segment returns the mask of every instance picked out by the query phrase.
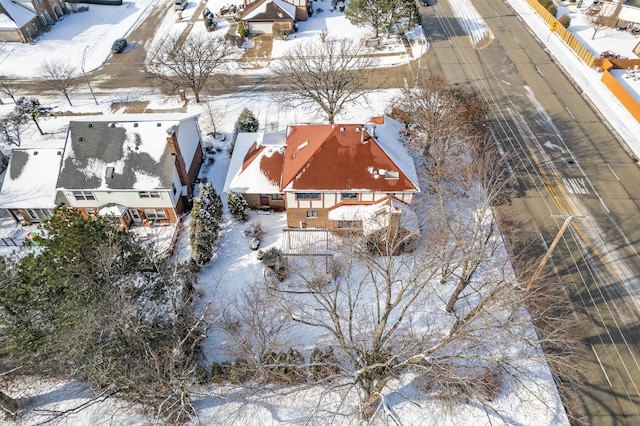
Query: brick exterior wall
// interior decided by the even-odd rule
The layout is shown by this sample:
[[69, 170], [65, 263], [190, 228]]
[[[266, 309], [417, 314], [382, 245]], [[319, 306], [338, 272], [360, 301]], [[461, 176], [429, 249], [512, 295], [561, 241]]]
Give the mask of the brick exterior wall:
[[[300, 223], [303, 222], [306, 224], [306, 228], [328, 228], [331, 222], [328, 218], [328, 209], [316, 208], [303, 209], [293, 208], [287, 208], [287, 226], [291, 228], [301, 228]], [[307, 210], [314, 210], [318, 212], [318, 217], [312, 218], [307, 217]]]
[[30, 43], [49, 26], [54, 24], [64, 16], [64, 11], [69, 9], [64, 0], [34, 0], [32, 2], [37, 16], [22, 27], [14, 30], [0, 32], [0, 42], [17, 42]]

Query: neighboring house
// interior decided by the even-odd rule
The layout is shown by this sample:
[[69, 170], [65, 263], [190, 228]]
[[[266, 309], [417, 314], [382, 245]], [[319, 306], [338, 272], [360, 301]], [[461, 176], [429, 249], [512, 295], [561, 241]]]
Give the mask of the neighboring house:
[[0, 207], [7, 210], [16, 221], [28, 224], [41, 221], [50, 218], [56, 205], [56, 183], [62, 160], [63, 148], [62, 144], [56, 148], [33, 148], [29, 149], [17, 148], [13, 149], [0, 191]]
[[286, 208], [287, 224], [289, 228], [320, 228], [332, 230], [359, 230], [367, 234], [396, 224], [413, 233], [418, 233], [416, 218], [410, 207], [415, 194], [419, 192], [418, 181], [414, 164], [402, 142], [403, 124], [388, 117], [376, 117], [366, 124], [309, 124], [289, 126], [285, 133], [242, 133], [238, 135], [225, 184], [224, 191], [242, 193], [251, 208]]
[[61, 204], [78, 209], [85, 215], [114, 215], [125, 228], [135, 223], [162, 222], [174, 222], [188, 205], [203, 158], [201, 135], [196, 115], [180, 114], [135, 114], [88, 117], [70, 122], [64, 149], [14, 149], [0, 194], [0, 207], [8, 210], [15, 220], [27, 223], [39, 222], [50, 217], [54, 207]]
[[64, 0], [0, 0], [0, 42], [31, 42], [47, 28], [64, 17], [64, 12], [68, 10], [67, 6]]
[[615, 25], [620, 26], [627, 24], [640, 24], [640, 0], [602, 0], [593, 5], [594, 8], [599, 9], [599, 13], [604, 16], [615, 18]]
[[294, 33], [294, 26], [296, 21], [303, 21], [307, 20], [309, 15], [308, 11], [312, 8], [312, 2], [307, 0], [244, 0], [244, 9], [242, 15], [242, 20], [250, 34], [273, 34], [280, 35]]

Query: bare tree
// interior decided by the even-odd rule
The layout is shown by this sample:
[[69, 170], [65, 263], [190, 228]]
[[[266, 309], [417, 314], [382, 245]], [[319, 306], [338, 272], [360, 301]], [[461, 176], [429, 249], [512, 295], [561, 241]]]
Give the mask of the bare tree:
[[278, 59], [273, 65], [273, 72], [281, 85], [276, 96], [279, 101], [291, 107], [302, 107], [321, 113], [329, 123], [334, 123], [335, 118], [347, 105], [366, 100], [367, 91], [375, 90], [375, 86], [365, 90], [369, 77], [368, 71], [377, 64], [377, 59], [366, 53], [363, 47], [346, 40], [330, 40], [323, 42], [308, 42]]
[[[475, 274], [462, 293], [465, 302], [452, 313], [443, 313], [442, 308], [428, 300], [448, 300], [451, 286], [438, 285], [440, 262], [431, 234], [441, 231], [425, 229], [423, 239], [414, 252], [397, 255], [392, 254], [402, 242], [402, 236], [392, 236], [383, 243], [350, 239], [336, 248], [332, 266], [327, 270], [323, 261], [316, 257], [298, 258], [290, 267], [296, 279], [271, 286], [294, 321], [314, 327], [331, 336], [330, 344], [336, 349], [336, 358], [342, 360], [339, 370], [334, 370], [342, 387], [347, 382], [359, 390], [361, 397], [361, 415], [369, 419], [385, 403], [383, 391], [391, 381], [411, 372], [418, 375], [416, 381], [425, 393], [452, 403], [461, 399], [473, 398], [496, 412], [491, 402], [504, 388], [501, 382], [525, 380], [546, 361], [524, 306], [545, 303], [534, 312], [543, 316], [551, 313], [545, 309], [552, 295], [544, 294], [544, 288], [537, 287], [538, 295], [534, 298], [516, 284], [521, 280], [514, 275], [507, 255], [483, 257], [483, 274]], [[549, 340], [543, 344], [554, 346], [556, 361], [571, 365], [569, 359], [580, 347], [563, 326], [561, 331], [540, 338]], [[572, 368], [566, 367], [566, 375], [577, 374]], [[523, 389], [522, 399], [532, 398]], [[438, 238], [437, 244], [447, 242]]]
[[77, 69], [69, 63], [60, 59], [54, 59], [49, 61], [45, 61], [40, 67], [39, 74], [44, 88], [50, 92], [63, 94], [70, 106], [73, 106], [69, 96], [72, 91], [77, 88], [79, 84], [77, 74]]
[[238, 49], [223, 39], [207, 34], [196, 33], [190, 35], [183, 41], [179, 35], [171, 35], [152, 47], [150, 54], [151, 59], [147, 65], [147, 71], [150, 77], [159, 79], [166, 83], [174, 90], [181, 88], [188, 88], [193, 92], [196, 102], [200, 102], [200, 94], [207, 85], [213, 83], [219, 84], [224, 79], [227, 69], [227, 62], [240, 55]]
[[13, 102], [16, 102], [15, 96], [17, 92], [18, 86], [17, 80], [15, 78], [7, 76], [3, 76], [0, 80], [0, 93], [4, 94], [10, 97]]
[[593, 15], [588, 15], [588, 19], [589, 23], [593, 30], [591, 40], [595, 39], [597, 33], [606, 28], [611, 27], [614, 23], [615, 19], [609, 16], [605, 16], [598, 12]]
[[435, 74], [429, 74], [417, 77], [414, 87], [405, 88], [399, 96], [392, 100], [390, 107], [390, 114], [405, 123], [411, 136], [410, 141], [417, 150], [421, 151], [425, 158], [432, 158], [437, 166], [448, 152], [459, 150], [456, 146], [468, 136], [483, 136], [488, 130], [486, 105], [475, 93], [463, 86], [456, 84], [450, 86], [442, 76]]

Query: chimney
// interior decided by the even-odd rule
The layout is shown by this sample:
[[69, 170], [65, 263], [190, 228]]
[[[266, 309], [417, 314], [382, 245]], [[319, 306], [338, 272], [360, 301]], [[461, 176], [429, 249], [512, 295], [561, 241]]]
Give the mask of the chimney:
[[186, 168], [185, 162], [180, 150], [179, 144], [177, 140], [177, 134], [175, 126], [167, 129], [167, 142], [171, 155], [173, 155], [175, 159], [175, 163], [177, 171], [180, 181], [183, 186], [189, 186], [188, 172]]

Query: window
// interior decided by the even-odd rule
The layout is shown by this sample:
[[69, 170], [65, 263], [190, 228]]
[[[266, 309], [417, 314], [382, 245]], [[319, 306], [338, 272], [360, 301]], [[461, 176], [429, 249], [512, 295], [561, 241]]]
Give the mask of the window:
[[95, 216], [97, 213], [97, 209], [92, 207], [87, 207], [89, 208], [85, 208], [85, 210], [88, 216]]
[[72, 191], [72, 194], [76, 200], [95, 200], [95, 198], [94, 194], [90, 191]]
[[351, 193], [343, 193], [341, 194], [341, 198], [344, 200], [356, 200], [358, 197], [357, 193], [353, 193], [349, 192]]
[[317, 218], [318, 216], [318, 211], [316, 210], [307, 210], [306, 215], [307, 218]]
[[307, 199], [312, 200], [316, 200], [320, 199], [320, 193], [296, 193], [296, 200], [305, 200]]
[[40, 218], [39, 217], [34, 209], [26, 209], [27, 212], [29, 216], [32, 220], [36, 220]]
[[172, 183], [172, 192], [174, 196], [176, 195], [177, 191], [177, 189], [174, 183]]
[[395, 179], [399, 179], [399, 172], [397, 171], [386, 171], [385, 174], [385, 179], [391, 180]]
[[147, 219], [156, 220], [162, 219], [166, 219], [166, 215], [164, 209], [145, 209], [144, 212]]
[[272, 200], [274, 200], [278, 201], [283, 199], [282, 194], [272, 194], [271, 197]]
[[161, 198], [161, 193], [158, 191], [139, 191], [139, 197], [142, 198]]

